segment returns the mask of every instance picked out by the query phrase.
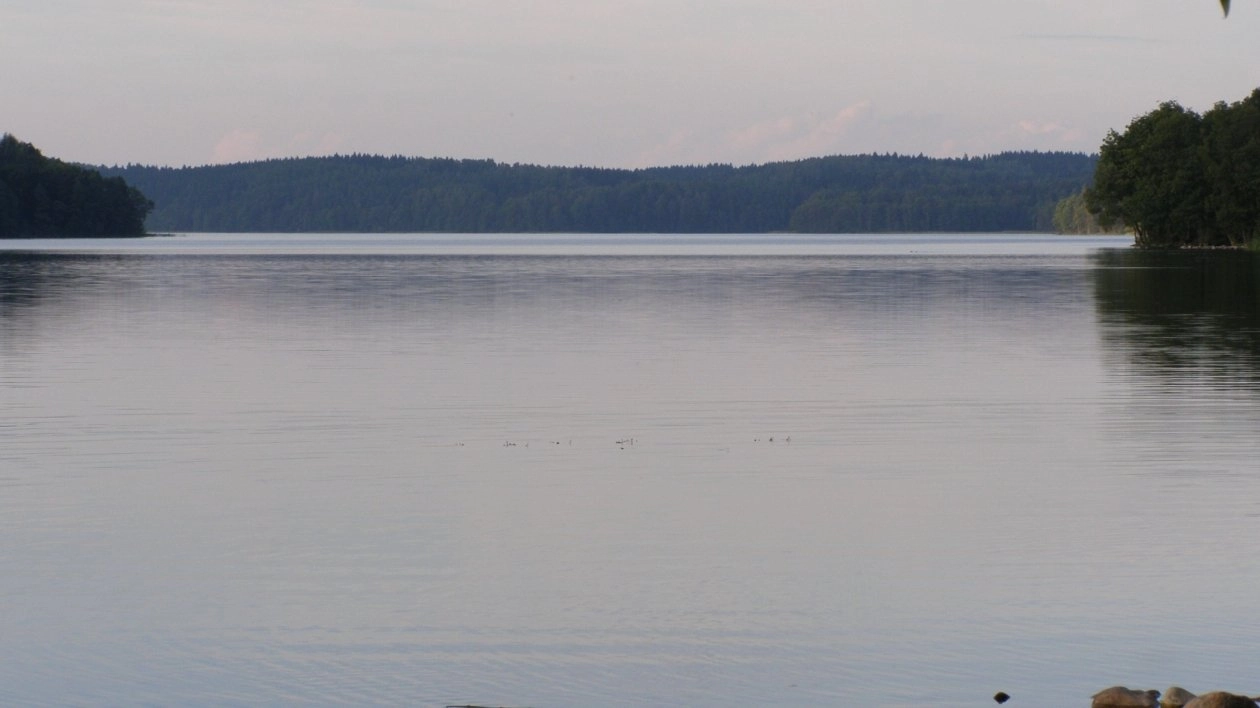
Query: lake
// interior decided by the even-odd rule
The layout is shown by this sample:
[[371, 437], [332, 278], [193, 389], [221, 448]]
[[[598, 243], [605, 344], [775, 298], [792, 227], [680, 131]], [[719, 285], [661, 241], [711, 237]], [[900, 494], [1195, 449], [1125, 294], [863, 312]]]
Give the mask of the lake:
[[736, 705], [983, 706], [1001, 689], [1019, 705], [1083, 705], [1104, 686], [1260, 692], [1255, 619], [1260, 612], [1260, 260], [1250, 253], [1138, 253], [1122, 237], [946, 236], [194, 235], [135, 241], [0, 241], [0, 703], [7, 705], [240, 705], [731, 706]]

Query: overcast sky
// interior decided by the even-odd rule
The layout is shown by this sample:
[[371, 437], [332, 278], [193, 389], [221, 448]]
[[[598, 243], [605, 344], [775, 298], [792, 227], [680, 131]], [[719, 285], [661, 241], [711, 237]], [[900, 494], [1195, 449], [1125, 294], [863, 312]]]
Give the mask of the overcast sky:
[[542, 164], [630, 167], [718, 162], [744, 164], [831, 154], [893, 152], [951, 156], [1021, 149], [1095, 151], [1105, 134], [1170, 98], [1201, 112], [1218, 100], [1240, 100], [1260, 84], [1260, 0], [1236, 0], [1229, 20], [1213, 0], [0, 0], [0, 130], [34, 143], [48, 155], [87, 163], [187, 165], [350, 152], [474, 158]]

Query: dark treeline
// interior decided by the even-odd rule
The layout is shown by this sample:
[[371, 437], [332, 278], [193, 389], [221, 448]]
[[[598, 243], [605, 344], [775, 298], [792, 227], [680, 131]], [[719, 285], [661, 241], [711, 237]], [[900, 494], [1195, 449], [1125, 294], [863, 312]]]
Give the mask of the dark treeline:
[[809, 232], [1051, 231], [1056, 203], [1089, 183], [1096, 159], [1083, 154], [1020, 152], [981, 157], [949, 159], [891, 155], [837, 156], [743, 167], [716, 165], [627, 170], [578, 167], [547, 167], [468, 160], [366, 156], [362, 155], [285, 159], [217, 166], [170, 168], [139, 166], [104, 168], [104, 173], [126, 178], [158, 203], [148, 223], [155, 230], [294, 232], [600, 232], [723, 233], [788, 231]]
[[1110, 132], [1103, 143], [1093, 185], [1086, 191], [1086, 203], [1102, 225], [1121, 224], [1134, 232], [1137, 245], [1148, 247], [1179, 247], [1260, 246], [1260, 88], [1248, 97], [1235, 103], [1220, 102], [1202, 116], [1173, 102], [1165, 102], [1154, 110], [1133, 120], [1123, 133]]
[[5, 133], [0, 139], [0, 238], [31, 237], [54, 237], [135, 236], [145, 233], [145, 217], [154, 206], [144, 195], [117, 176], [106, 178], [97, 171], [46, 157], [32, 145]]

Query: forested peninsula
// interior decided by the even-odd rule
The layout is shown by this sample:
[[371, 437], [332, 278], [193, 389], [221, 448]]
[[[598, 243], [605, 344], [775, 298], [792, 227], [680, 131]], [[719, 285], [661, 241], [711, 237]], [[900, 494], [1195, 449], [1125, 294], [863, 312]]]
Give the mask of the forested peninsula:
[[1139, 247], [1172, 248], [1248, 247], [1260, 250], [1260, 88], [1244, 99], [1233, 103], [1219, 102], [1202, 116], [1170, 100], [1149, 113], [1134, 119], [1122, 134], [1111, 130], [1103, 143], [1093, 185], [1084, 193], [1086, 205], [1104, 227], [1118, 224], [1133, 232]]
[[491, 161], [358, 155], [283, 159], [225, 165], [177, 168], [138, 166], [100, 168], [103, 174], [122, 178], [154, 199], [157, 205], [148, 222], [154, 230], [218, 232], [552, 232], [757, 233], [784, 231], [828, 233], [859, 232], [984, 232], [1053, 230], [1056, 204], [1091, 183], [1096, 157], [1075, 153], [1011, 152], [985, 156], [947, 159], [898, 155], [835, 156], [748, 166], [714, 165], [627, 169], [534, 166]]
[[46, 157], [32, 145], [6, 133], [0, 140], [0, 238], [137, 236], [145, 234], [145, 218], [154, 205], [145, 195], [116, 176], [104, 177], [98, 171]]

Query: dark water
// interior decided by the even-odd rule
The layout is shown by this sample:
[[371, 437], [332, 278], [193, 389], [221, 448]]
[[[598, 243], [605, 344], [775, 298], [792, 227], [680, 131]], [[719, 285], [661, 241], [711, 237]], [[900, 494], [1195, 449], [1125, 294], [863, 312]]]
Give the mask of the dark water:
[[1030, 705], [1083, 705], [1106, 685], [1260, 691], [1255, 619], [1260, 613], [1260, 263], [1250, 254], [1141, 254], [1119, 240], [1022, 237], [344, 237], [202, 236], [128, 242], [16, 243], [0, 259], [0, 704], [364, 704], [550, 706], [631, 705], [985, 705], [999, 688]]

